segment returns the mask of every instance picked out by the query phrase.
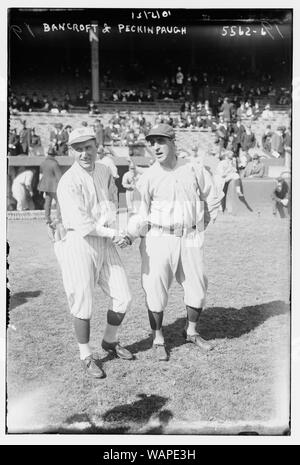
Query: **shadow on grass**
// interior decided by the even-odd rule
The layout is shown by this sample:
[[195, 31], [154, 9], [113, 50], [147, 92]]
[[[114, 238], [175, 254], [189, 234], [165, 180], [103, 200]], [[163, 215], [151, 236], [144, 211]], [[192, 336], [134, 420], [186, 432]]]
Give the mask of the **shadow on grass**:
[[37, 297], [41, 294], [41, 293], [40, 289], [36, 291], [28, 291], [20, 292], [15, 294], [11, 294], [9, 300], [9, 311], [14, 309], [15, 308], [28, 302], [28, 300]]
[[[133, 402], [125, 405], [119, 405], [107, 411], [101, 416], [101, 420], [107, 423], [107, 427], [105, 424], [98, 425], [86, 414], [77, 414], [70, 417], [65, 421], [65, 425], [49, 433], [76, 434], [125, 434], [131, 431], [135, 432], [135, 425], [139, 429], [143, 428], [143, 433], [150, 434], [162, 434], [167, 424], [173, 417], [172, 411], [166, 410], [161, 410], [168, 398], [155, 395], [138, 394], [139, 400]], [[147, 428], [147, 424], [154, 415], [157, 425]]]
[[[289, 313], [290, 306], [282, 301], [274, 301], [268, 303], [252, 306], [244, 307], [240, 309], [233, 308], [215, 307], [205, 309], [201, 315], [198, 326], [198, 330], [201, 336], [207, 340], [238, 338], [250, 332], [270, 318], [279, 315]], [[182, 333], [186, 322], [185, 318], [179, 318], [171, 324], [164, 327], [164, 332], [166, 343], [170, 349], [183, 345], [185, 342]], [[126, 347], [134, 353], [142, 352], [151, 348], [152, 342], [152, 336], [149, 337]]]

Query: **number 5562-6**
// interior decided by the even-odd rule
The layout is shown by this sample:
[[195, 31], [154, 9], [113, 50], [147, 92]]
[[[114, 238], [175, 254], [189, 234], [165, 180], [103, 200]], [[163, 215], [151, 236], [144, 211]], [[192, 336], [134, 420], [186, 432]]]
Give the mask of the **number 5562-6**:
[[248, 26], [244, 28], [240, 26], [223, 26], [222, 29], [221, 35], [224, 36], [230, 36], [232, 37], [237, 35], [242, 36], [242, 35], [249, 36], [251, 35], [250, 31], [251, 31], [250, 27], [248, 27]]

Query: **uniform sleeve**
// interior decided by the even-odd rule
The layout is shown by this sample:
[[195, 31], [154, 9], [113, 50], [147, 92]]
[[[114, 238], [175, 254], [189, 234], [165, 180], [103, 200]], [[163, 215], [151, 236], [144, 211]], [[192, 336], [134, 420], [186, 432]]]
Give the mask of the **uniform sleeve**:
[[204, 166], [200, 168], [196, 167], [196, 175], [200, 192], [200, 199], [206, 203], [209, 214], [211, 219], [215, 219], [217, 215], [221, 202], [222, 198], [224, 197], [224, 193], [219, 193], [214, 183], [212, 175], [209, 172]]
[[140, 205], [139, 214], [143, 219], [147, 219], [150, 211], [151, 197], [149, 185], [149, 180], [147, 174], [149, 173], [144, 173], [139, 179], [137, 182], [136, 187], [139, 192], [141, 197], [140, 201]]
[[72, 226], [80, 235], [85, 236], [96, 232], [98, 236], [107, 237], [113, 237], [115, 234], [115, 229], [107, 228], [102, 225], [98, 225], [88, 213], [85, 206], [83, 196], [80, 187], [70, 183], [64, 185], [59, 184], [57, 194], [63, 220], [67, 215], [67, 218], [72, 218]]
[[129, 220], [127, 231], [132, 239], [134, 239], [146, 232], [148, 225], [148, 216], [150, 211], [151, 197], [149, 190], [149, 180], [147, 174], [143, 174], [139, 179], [136, 185], [136, 187], [139, 192], [141, 197], [140, 202], [140, 206], [139, 210], [137, 214], [132, 216]]

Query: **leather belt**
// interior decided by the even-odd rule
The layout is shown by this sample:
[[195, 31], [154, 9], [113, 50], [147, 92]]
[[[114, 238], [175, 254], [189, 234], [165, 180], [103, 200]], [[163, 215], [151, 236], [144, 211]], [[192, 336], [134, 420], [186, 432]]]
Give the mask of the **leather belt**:
[[156, 229], [167, 234], [171, 234], [177, 236], [177, 237], [181, 237], [185, 234], [192, 231], [196, 230], [196, 224], [191, 227], [187, 228], [181, 225], [163, 226], [151, 223], [149, 223], [148, 228], [151, 229]]

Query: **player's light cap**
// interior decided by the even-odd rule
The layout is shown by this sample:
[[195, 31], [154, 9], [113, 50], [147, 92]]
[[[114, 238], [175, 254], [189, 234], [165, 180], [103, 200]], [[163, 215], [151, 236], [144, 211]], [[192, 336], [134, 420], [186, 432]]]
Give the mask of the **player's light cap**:
[[167, 137], [171, 139], [175, 138], [175, 134], [174, 130], [170, 125], [166, 124], [157, 124], [151, 128], [148, 134], [145, 138], [148, 140], [153, 136], [160, 136]]
[[92, 139], [96, 139], [96, 137], [95, 133], [93, 129], [88, 127], [81, 127], [73, 130], [69, 135], [68, 145], [72, 145], [76, 143], [83, 142]]

